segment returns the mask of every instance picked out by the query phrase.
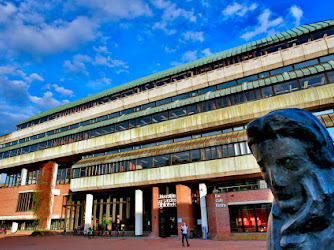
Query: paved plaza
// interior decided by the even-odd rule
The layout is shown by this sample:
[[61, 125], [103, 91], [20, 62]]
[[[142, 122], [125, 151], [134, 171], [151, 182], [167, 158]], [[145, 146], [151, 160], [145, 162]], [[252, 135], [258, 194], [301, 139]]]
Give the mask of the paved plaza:
[[[27, 235], [5, 236], [0, 234], [0, 249], [73, 249], [128, 249], [180, 249], [188, 247], [182, 247], [181, 240], [177, 238], [157, 238], [153, 239], [147, 238], [133, 238], [135, 237], [128, 238], [126, 237], [116, 238], [96, 237], [91, 239], [81, 236], [65, 236], [35, 237], [25, 236]], [[208, 240], [194, 239], [189, 242], [191, 246], [189, 248], [194, 249], [248, 249], [246, 250], [255, 249], [266, 249], [266, 241], [216, 241]]]

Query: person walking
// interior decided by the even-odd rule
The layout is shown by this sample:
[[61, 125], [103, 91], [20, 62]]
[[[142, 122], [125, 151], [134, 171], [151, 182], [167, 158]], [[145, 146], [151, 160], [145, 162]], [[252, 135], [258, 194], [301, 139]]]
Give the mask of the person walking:
[[188, 248], [190, 245], [188, 242], [188, 237], [187, 232], [188, 234], [188, 228], [185, 222], [184, 222], [182, 226], [181, 225], [182, 237], [182, 244], [184, 247], [184, 237], [186, 240]]

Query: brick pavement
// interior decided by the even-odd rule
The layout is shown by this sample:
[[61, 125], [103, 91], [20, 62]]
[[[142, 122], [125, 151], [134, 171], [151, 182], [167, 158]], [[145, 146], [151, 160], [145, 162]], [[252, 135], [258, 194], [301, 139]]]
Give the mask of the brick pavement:
[[[135, 238], [133, 237], [115, 238], [97, 237], [90, 239], [80, 236], [66, 236], [34, 237], [18, 235], [14, 236], [4, 236], [2, 235], [0, 239], [0, 249], [32, 249], [36, 250], [41, 249], [106, 249], [160, 249], [188, 249], [187, 247], [182, 247], [181, 240], [177, 238], [156, 238], [152, 239], [146, 238]], [[189, 249], [226, 249], [232, 250], [239, 249], [245, 249], [249, 250], [254, 249], [266, 249], [266, 241], [216, 241], [208, 240], [194, 239], [189, 241], [190, 245]]]

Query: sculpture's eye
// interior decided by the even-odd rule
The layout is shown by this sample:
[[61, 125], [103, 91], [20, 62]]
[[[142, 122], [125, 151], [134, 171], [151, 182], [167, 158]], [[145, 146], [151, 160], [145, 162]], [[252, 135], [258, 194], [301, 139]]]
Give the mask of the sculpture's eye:
[[287, 157], [285, 158], [280, 159], [278, 163], [279, 163], [279, 165], [287, 169], [292, 170], [296, 170], [296, 166], [297, 168], [296, 164], [294, 164], [293, 160], [290, 158]]

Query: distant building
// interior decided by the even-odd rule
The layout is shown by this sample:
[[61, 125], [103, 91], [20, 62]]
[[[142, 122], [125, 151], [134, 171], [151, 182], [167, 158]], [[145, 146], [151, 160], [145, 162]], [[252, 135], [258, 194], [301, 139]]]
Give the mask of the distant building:
[[124, 230], [127, 235], [144, 235], [159, 236], [180, 235], [180, 227], [183, 222], [187, 223], [191, 231], [200, 232], [204, 226], [210, 237], [223, 237], [232, 233], [265, 232], [273, 197], [262, 178], [259, 168], [246, 143], [245, 127], [248, 122], [275, 109], [295, 107], [313, 111], [333, 135], [334, 117], [334, 19], [305, 25], [252, 42], [157, 73], [107, 90], [41, 113], [17, 124], [17, 131], [0, 137], [0, 172], [6, 175], [5, 188], [0, 188], [0, 222], [9, 226], [16, 221], [21, 229], [33, 229], [35, 216], [32, 211], [33, 203], [32, 195], [36, 188], [43, 164], [48, 162], [53, 164], [54, 176], [51, 181], [55, 185], [51, 195], [52, 209], [48, 227], [54, 229], [95, 228], [93, 229]]

